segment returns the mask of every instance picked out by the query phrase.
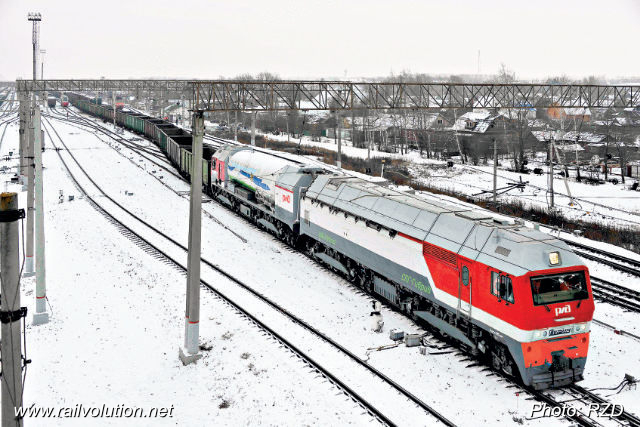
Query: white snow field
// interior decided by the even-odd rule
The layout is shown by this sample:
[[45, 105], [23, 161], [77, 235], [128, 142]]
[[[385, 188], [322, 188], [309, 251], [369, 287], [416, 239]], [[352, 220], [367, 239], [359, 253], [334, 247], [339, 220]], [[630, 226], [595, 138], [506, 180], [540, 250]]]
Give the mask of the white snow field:
[[[201, 290], [201, 342], [213, 346], [198, 363], [183, 367], [176, 354], [183, 337], [185, 277], [181, 272], [144, 252], [79, 196], [54, 150], [44, 152], [48, 295], [54, 313], [48, 325], [27, 328], [27, 351], [33, 362], [28, 368], [24, 406], [127, 405], [141, 407], [174, 407], [173, 417], [152, 420], [160, 425], [377, 425], [375, 419], [291, 353], [209, 292]], [[416, 348], [399, 347], [370, 353], [366, 349], [389, 344], [388, 329], [399, 328], [409, 332], [422, 330], [406, 317], [384, 308], [385, 334], [371, 333], [369, 326], [370, 298], [302, 255], [290, 251], [279, 242], [216, 203], [203, 203], [203, 257], [213, 262], [327, 334], [421, 398], [458, 425], [512, 425], [517, 417], [529, 426], [569, 423], [563, 419], [529, 419], [533, 403], [501, 379], [473, 366], [453, 349], [428, 349], [435, 354], [421, 355]], [[52, 124], [94, 180], [113, 198], [186, 246], [188, 225], [188, 185], [162, 171], [127, 148], [116, 150], [106, 143], [109, 139], [54, 120]], [[593, 324], [589, 360], [582, 385], [586, 387], [616, 387], [626, 372], [637, 376], [640, 359], [640, 342]], [[292, 330], [289, 334], [340, 377], [352, 375], [340, 358]], [[145, 425], [139, 419], [30, 419], [31, 425]], [[605, 304], [597, 304], [595, 317], [637, 334], [635, 316]], [[640, 391], [630, 390], [608, 398], [636, 414], [640, 412]], [[258, 303], [246, 299], [246, 309], [276, 327], [287, 328]], [[244, 298], [228, 280], [210, 274], [206, 280], [238, 298]], [[403, 425], [433, 425], [433, 418], [413, 412], [399, 423]], [[23, 303], [33, 312], [34, 279], [23, 280]], [[17, 146], [17, 125], [9, 126], [0, 155]], [[376, 396], [381, 405], [386, 400], [400, 404], [397, 395]], [[105, 198], [93, 193], [97, 202], [109, 206]], [[66, 199], [59, 203], [60, 189]]]

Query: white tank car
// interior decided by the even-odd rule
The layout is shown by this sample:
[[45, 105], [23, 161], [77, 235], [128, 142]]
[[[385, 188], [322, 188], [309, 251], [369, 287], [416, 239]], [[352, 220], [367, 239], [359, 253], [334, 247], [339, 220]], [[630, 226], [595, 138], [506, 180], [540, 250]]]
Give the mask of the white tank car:
[[228, 162], [228, 167], [229, 179], [242, 186], [255, 192], [256, 198], [264, 203], [272, 205], [275, 202], [276, 184], [280, 171], [287, 166], [294, 166], [296, 163], [261, 152], [253, 150], [242, 150], [231, 155]]

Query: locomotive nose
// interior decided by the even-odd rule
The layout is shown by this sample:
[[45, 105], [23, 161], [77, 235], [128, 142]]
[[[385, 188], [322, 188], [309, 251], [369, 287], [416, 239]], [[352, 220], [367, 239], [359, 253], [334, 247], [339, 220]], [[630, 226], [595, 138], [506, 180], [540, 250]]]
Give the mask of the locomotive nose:
[[525, 383], [527, 383], [536, 389], [543, 389], [551, 387], [560, 387], [583, 379], [583, 373], [586, 362], [589, 338], [589, 331], [572, 335], [546, 339], [527, 343], [523, 343], [522, 349], [526, 375]]

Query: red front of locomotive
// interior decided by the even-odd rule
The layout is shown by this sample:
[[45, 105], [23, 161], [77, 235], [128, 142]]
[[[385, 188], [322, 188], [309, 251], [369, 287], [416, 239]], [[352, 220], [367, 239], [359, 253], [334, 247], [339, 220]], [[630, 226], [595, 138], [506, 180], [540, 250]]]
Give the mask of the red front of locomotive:
[[[562, 386], [582, 380], [588, 352], [590, 325], [595, 308], [587, 266], [564, 267], [532, 271], [522, 276], [513, 276], [489, 269], [491, 285], [488, 298], [479, 298], [479, 306], [485, 305], [492, 315], [508, 323], [502, 325], [498, 341], [507, 347], [524, 383], [538, 389]], [[503, 368], [508, 361], [500, 360], [501, 353], [497, 351], [497, 356], [493, 354], [494, 366]]]

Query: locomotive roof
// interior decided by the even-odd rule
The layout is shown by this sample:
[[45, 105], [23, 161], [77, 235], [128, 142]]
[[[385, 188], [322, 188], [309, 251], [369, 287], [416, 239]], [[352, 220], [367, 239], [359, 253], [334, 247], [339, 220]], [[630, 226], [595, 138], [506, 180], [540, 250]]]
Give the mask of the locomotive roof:
[[548, 252], [557, 251], [561, 253], [561, 267], [583, 265], [582, 261], [574, 254], [564, 242], [550, 235], [524, 226], [509, 218], [478, 209], [465, 208], [442, 201], [429, 201], [357, 178], [333, 174], [318, 176], [306, 192], [306, 196], [331, 207], [416, 239], [433, 244], [471, 259], [479, 261], [503, 271], [516, 275], [522, 275], [528, 271], [548, 269]]

